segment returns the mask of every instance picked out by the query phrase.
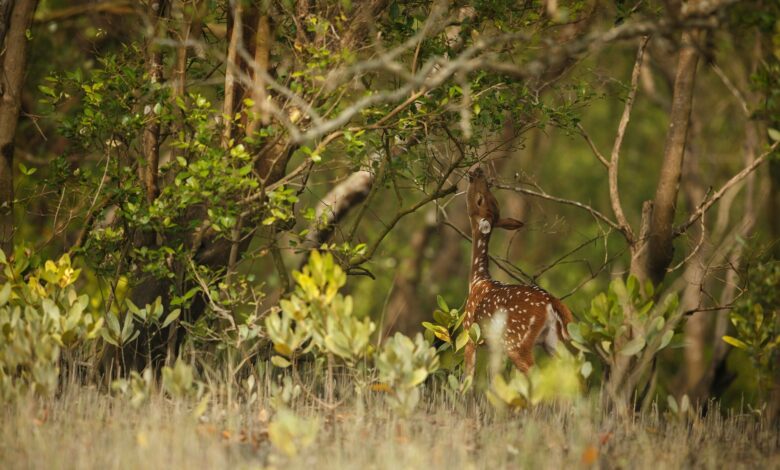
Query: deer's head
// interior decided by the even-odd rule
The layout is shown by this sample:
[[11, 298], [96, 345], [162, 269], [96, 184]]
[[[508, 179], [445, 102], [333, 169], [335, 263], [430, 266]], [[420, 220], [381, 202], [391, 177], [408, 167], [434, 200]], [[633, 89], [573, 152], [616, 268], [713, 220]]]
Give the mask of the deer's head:
[[467, 205], [469, 217], [471, 222], [472, 230], [478, 229], [483, 234], [488, 234], [492, 232], [493, 228], [501, 228], [509, 230], [515, 230], [520, 228], [524, 225], [521, 221], [511, 218], [500, 218], [498, 203], [495, 197], [491, 194], [486, 176], [480, 167], [477, 167], [468, 172], [469, 186], [467, 196]]

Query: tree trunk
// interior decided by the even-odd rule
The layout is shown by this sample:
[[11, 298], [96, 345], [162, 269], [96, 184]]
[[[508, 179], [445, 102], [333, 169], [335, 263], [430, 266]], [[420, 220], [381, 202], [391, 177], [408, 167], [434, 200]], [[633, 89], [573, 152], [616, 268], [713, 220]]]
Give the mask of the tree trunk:
[[[375, 174], [367, 169], [363, 169], [353, 173], [329, 191], [326, 195], [318, 204], [316, 210], [315, 221], [306, 238], [306, 249], [316, 249], [331, 238], [339, 222], [355, 207], [365, 200], [374, 184]], [[305, 255], [301, 265], [306, 263], [309, 257]]]
[[13, 168], [15, 137], [21, 106], [21, 96], [26, 65], [28, 42], [26, 32], [31, 23], [37, 0], [19, 0], [15, 2], [5, 0], [0, 5], [0, 15], [2, 15], [2, 33], [5, 43], [0, 42], [2, 67], [0, 79], [0, 151], [1, 155], [0, 160], [0, 248], [7, 253], [12, 251], [15, 226], [13, 214], [14, 191], [13, 184]]
[[650, 280], [655, 284], [661, 283], [672, 260], [674, 251], [673, 242], [674, 237], [673, 228], [676, 205], [692, 105], [694, 87], [699, 55], [696, 44], [698, 32], [685, 32], [683, 36], [675, 78], [670, 119], [661, 171], [654, 199], [647, 223], [648, 230], [646, 239], [640, 238], [634, 248], [636, 255], [632, 257], [631, 273], [643, 281]]
[[[154, 111], [154, 105], [149, 104], [145, 113], [148, 121], [143, 134], [143, 152], [146, 165], [144, 179], [148, 203], [152, 204], [159, 194], [158, 177], [160, 146], [160, 123]], [[169, 6], [165, 0], [154, 0], [150, 5], [150, 15], [153, 21], [154, 35], [148, 40], [147, 49], [147, 65], [150, 81], [154, 84], [161, 84], [163, 80], [163, 55], [160, 46], [155, 43], [165, 32], [160, 29], [164, 26], [162, 21], [167, 13]]]
[[[709, 312], [698, 312], [690, 316], [684, 325], [685, 343], [684, 355], [685, 365], [683, 372], [683, 389], [685, 394], [692, 395], [705, 373], [707, 368], [705, 357], [706, 345], [708, 341], [707, 332], [712, 317]], [[692, 244], [691, 249], [697, 251], [688, 262], [682, 276], [686, 283], [681, 298], [681, 308], [685, 311], [696, 309], [700, 307], [702, 300], [702, 291], [706, 273], [706, 260], [710, 252], [710, 246], [709, 241], [704, 239], [706, 234], [698, 223], [689, 229], [688, 234]], [[705, 197], [706, 190], [702, 183], [699, 165], [699, 153], [689, 145], [688, 158], [684, 161], [685, 179], [683, 190], [688, 208], [692, 213]], [[702, 246], [697, 247], [700, 242]]]
[[424, 311], [418, 290], [424, 259], [424, 251], [437, 227], [435, 220], [435, 213], [429, 213], [423, 226], [418, 229], [412, 234], [409, 246], [411, 254], [402, 260], [396, 274], [385, 314], [386, 321], [384, 323], [383, 338], [387, 337], [394, 331], [399, 331], [407, 335], [411, 335], [420, 329], [421, 322], [425, 320], [430, 313]]
[[[228, 43], [227, 57], [230, 62], [227, 66], [225, 81], [225, 99], [222, 110], [226, 116], [234, 117], [241, 111], [245, 129], [256, 129], [257, 125], [253, 120], [262, 118], [262, 113], [248, 113], [243, 98], [251, 98], [256, 102], [259, 95], [265, 97], [264, 89], [258, 93], [251, 88], [247, 90], [238, 79], [242, 76], [253, 77], [250, 65], [239, 54], [240, 40], [251, 58], [255, 55], [257, 40], [270, 41], [271, 25], [268, 18], [260, 17], [259, 7], [243, 8], [239, 2], [229, 16]], [[175, 322], [160, 332], [142, 331], [138, 341], [123, 348], [121, 355], [127, 371], [138, 370], [149, 365], [156, 368], [162, 365], [167, 355], [176, 354], [184, 339], [184, 332]], [[227, 268], [230, 260], [236, 261], [249, 245], [252, 237], [236, 236], [231, 239], [221, 238], [211, 229], [204, 227], [187, 241], [195, 264], [206, 266], [212, 269]], [[273, 184], [283, 176], [292, 153], [292, 147], [284, 138], [275, 143], [257, 151], [261, 154], [256, 158], [255, 170], [265, 185]], [[136, 305], [144, 306], [160, 296], [167, 311], [169, 307], [169, 294], [174, 282], [167, 279], [147, 278], [133, 288], [132, 299]], [[238, 133], [239, 128], [231, 119], [223, 130], [222, 143], [226, 153], [236, 140], [246, 138], [249, 132]], [[183, 314], [182, 319], [193, 322], [199, 318], [208, 306], [204, 296], [197, 295], [188, 311]], [[193, 207], [188, 217], [197, 220], [205, 219], [206, 207]], [[241, 221], [245, 231], [250, 231], [257, 218], [257, 214]], [[193, 285], [177, 285], [183, 294]], [[182, 266], [175, 269], [183, 274], [190, 267]], [[186, 85], [182, 82], [175, 86], [181, 90]], [[183, 282], [183, 277], [176, 282]]]

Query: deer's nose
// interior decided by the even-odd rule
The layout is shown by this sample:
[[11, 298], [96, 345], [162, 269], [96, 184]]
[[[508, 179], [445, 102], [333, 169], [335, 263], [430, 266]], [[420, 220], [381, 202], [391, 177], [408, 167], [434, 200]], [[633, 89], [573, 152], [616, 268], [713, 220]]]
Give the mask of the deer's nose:
[[470, 182], [475, 178], [484, 176], [484, 173], [482, 169], [478, 166], [468, 172], [468, 178]]

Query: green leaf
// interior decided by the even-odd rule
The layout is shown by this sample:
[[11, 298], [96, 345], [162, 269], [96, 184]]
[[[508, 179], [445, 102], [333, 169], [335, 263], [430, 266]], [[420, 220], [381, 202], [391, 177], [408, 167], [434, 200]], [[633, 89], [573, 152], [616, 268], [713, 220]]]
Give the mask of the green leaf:
[[50, 87], [42, 85], [39, 85], [38, 89], [44, 94], [52, 97], [56, 97], [56, 94], [54, 90]]
[[44, 313], [54, 320], [59, 322], [60, 314], [60, 310], [58, 306], [51, 300], [47, 298], [42, 300], [42, 306]]
[[672, 330], [668, 330], [663, 336], [660, 344], [658, 349], [660, 350], [665, 348], [668, 346], [672, 339], [674, 335], [674, 331]]
[[627, 356], [631, 356], [636, 354], [640, 352], [644, 348], [646, 343], [644, 337], [638, 337], [633, 339], [624, 345], [619, 352], [619, 354]]
[[129, 312], [144, 319], [145, 317], [145, 313], [141, 313], [141, 310], [133, 303], [131, 299], [127, 298], [129, 299], [126, 299], [126, 304], [128, 308]]
[[119, 346], [115, 339], [113, 339], [110, 335], [107, 330], [103, 329], [105, 330], [101, 330], [101, 335], [106, 342], [114, 346]]
[[750, 347], [744, 342], [738, 339], [731, 336], [726, 335], [722, 337], [722, 340], [728, 344], [740, 349], [746, 350]]
[[292, 366], [291, 365], [290, 361], [283, 357], [278, 355], [275, 355], [271, 357], [271, 361], [274, 366], [281, 368], [286, 368], [290, 366]]
[[126, 315], [125, 318], [124, 324], [122, 328], [121, 334], [121, 338], [123, 343], [128, 342], [131, 340], [130, 338], [133, 332], [133, 324], [132, 315]]
[[433, 333], [436, 337], [450, 344], [451, 340], [448, 330], [445, 327], [428, 322], [423, 322], [422, 326]]
[[479, 341], [481, 337], [481, 330], [479, 324], [475, 323], [473, 324], [472, 324], [469, 330], [469, 336], [471, 337], [472, 341], [474, 344], [478, 344]]
[[11, 291], [11, 285], [10, 283], [6, 283], [0, 290], [0, 307], [1, 307], [5, 306], [8, 301], [10, 297]]
[[676, 414], [679, 412], [679, 411], [676, 399], [671, 395], [667, 395], [667, 403], [670, 410]]
[[583, 377], [587, 379], [591, 374], [593, 370], [593, 366], [592, 365], [588, 360], [581, 365], [580, 372]]
[[770, 138], [774, 141], [780, 141], [780, 131], [777, 131], [779, 130], [773, 128], [769, 128], [768, 130], [768, 134]]
[[442, 312], [449, 312], [449, 308], [446, 302], [442, 296], [441, 295], [437, 295], [437, 303]]
[[457, 351], [461, 349], [467, 344], [469, 337], [469, 332], [465, 330], [462, 330], [458, 335], [456, 339], [455, 346], [455, 350]]
[[119, 336], [121, 332], [121, 329], [117, 315], [113, 312], [109, 312], [106, 316], [106, 321], [110, 332], [116, 336]]
[[433, 314], [434, 320], [435, 320], [437, 324], [444, 326], [449, 326], [450, 318], [448, 314], [441, 310], [435, 310]]
[[586, 343], [581, 333], [580, 326], [579, 322], [571, 322], [566, 325], [566, 327], [570, 337], [575, 341], [581, 343]]
[[426, 379], [428, 375], [428, 370], [422, 367], [415, 370], [412, 375], [408, 384], [406, 384], [410, 387], [414, 387], [422, 383]]
[[181, 310], [179, 309], [175, 309], [168, 314], [163, 322], [162, 327], [163, 329], [179, 317]]
[[30, 176], [36, 172], [38, 170], [35, 168], [30, 168], [26, 167], [23, 163], [19, 163], [18, 167], [21, 173], [27, 176]]

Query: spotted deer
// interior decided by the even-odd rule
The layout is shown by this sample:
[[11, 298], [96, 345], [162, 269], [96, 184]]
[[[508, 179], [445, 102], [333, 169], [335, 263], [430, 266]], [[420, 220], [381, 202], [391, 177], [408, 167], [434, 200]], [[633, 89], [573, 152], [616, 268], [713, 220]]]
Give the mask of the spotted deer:
[[[493, 229], [498, 228], [513, 230], [521, 228], [524, 223], [511, 218], [500, 218], [497, 200], [489, 190], [488, 182], [482, 170], [478, 167], [468, 173], [469, 183], [467, 204], [472, 236], [472, 258], [469, 289], [464, 327], [468, 329], [474, 323], [482, 323], [501, 311], [506, 313], [506, 325], [504, 335], [505, 348], [509, 357], [520, 371], [525, 372], [533, 365], [533, 345], [541, 343], [548, 353], [553, 353], [559, 339], [568, 340], [566, 325], [573, 319], [570, 310], [559, 300], [538, 286], [520, 285], [508, 285], [492, 279], [489, 270], [488, 246]], [[477, 346], [470, 340], [465, 348], [465, 365], [467, 374], [473, 374]]]

